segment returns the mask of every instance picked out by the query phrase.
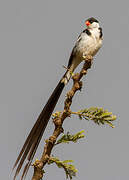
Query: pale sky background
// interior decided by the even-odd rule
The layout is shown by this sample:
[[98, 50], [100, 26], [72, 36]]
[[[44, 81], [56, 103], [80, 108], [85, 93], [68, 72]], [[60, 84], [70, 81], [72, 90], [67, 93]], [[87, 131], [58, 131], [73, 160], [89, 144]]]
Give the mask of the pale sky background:
[[[75, 117], [65, 121], [64, 126], [65, 132], [69, 131], [75, 133], [83, 129], [86, 131], [86, 138], [80, 141], [80, 143], [67, 145], [61, 145], [51, 153], [63, 160], [68, 159], [73, 159], [78, 170], [77, 177], [73, 178], [79, 180], [125, 180], [129, 179], [129, 108], [129, 4], [127, 0], [120, 1], [116, 0], [99, 0], [95, 1], [91, 0], [67, 0], [63, 1], [59, 0], [21, 0], [23, 1], [15, 0], [1, 0], [0, 3], [0, 120], [1, 124], [0, 129], [0, 179], [7, 180], [12, 179], [12, 167], [25, 140], [29, 132], [50, 95], [63, 74], [64, 70], [62, 66], [67, 64], [71, 51], [78, 36], [85, 27], [84, 23], [86, 19], [92, 16], [98, 19], [103, 29], [104, 37], [103, 46], [95, 58], [92, 68], [88, 73], [87, 77], [83, 79], [83, 90], [74, 97], [72, 109], [74, 111], [87, 107], [94, 106], [104, 107], [118, 116], [114, 129], [107, 126], [103, 126], [99, 127], [92, 122], [80, 121]], [[48, 180], [54, 179], [61, 180], [65, 180], [65, 174], [63, 170], [59, 169], [54, 165], [44, 167], [46, 172], [44, 178]], [[53, 129], [53, 125], [51, 120], [46, 130], [34, 159], [39, 158], [43, 148], [44, 139], [50, 136]], [[71, 84], [72, 80], [65, 89], [55, 110], [62, 110], [64, 97]], [[26, 179], [30, 180], [33, 172], [33, 168], [31, 168]]]

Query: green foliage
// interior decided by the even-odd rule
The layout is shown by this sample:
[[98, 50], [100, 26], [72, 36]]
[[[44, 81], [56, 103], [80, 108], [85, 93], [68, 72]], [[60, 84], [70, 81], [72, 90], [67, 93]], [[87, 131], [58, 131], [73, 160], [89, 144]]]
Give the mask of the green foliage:
[[74, 165], [68, 163], [74, 162], [72, 161], [74, 160], [69, 160], [61, 161], [56, 157], [50, 157], [48, 164], [56, 163], [56, 164], [59, 168], [63, 168], [66, 174], [66, 175], [67, 180], [68, 178], [72, 179], [73, 176], [77, 176], [76, 175], [77, 170]]
[[80, 139], [85, 137], [84, 133], [83, 135], [84, 131], [84, 130], [81, 131], [73, 135], [69, 134], [69, 132], [66, 133], [68, 134], [65, 134], [59, 139], [55, 145], [62, 143], [69, 143], [71, 141], [75, 143]]
[[[71, 116], [73, 114], [78, 115], [78, 116], [80, 120], [84, 119], [87, 120], [91, 120], [95, 122], [96, 124], [100, 125], [107, 124], [111, 127], [113, 128], [115, 127], [112, 123], [117, 117], [107, 110], [105, 110], [102, 108], [94, 107], [90, 107], [92, 108], [87, 108], [79, 111], [77, 112], [71, 112]], [[48, 164], [56, 163], [56, 164], [59, 168], [63, 168], [66, 174], [66, 178], [68, 178], [72, 179], [73, 176], [76, 176], [77, 169], [74, 166], [74, 165], [68, 163], [74, 162], [71, 160], [60, 161], [58, 158], [54, 157], [50, 157]], [[55, 145], [62, 143], [67, 143], [71, 142], [71, 141], [75, 143], [80, 139], [85, 137], [83, 133], [84, 133], [84, 130], [83, 130], [79, 132], [73, 135], [72, 135], [68, 132], [67, 134], [63, 134], [63, 136], [59, 139]], [[57, 112], [53, 114], [53, 119], [60, 118], [61, 112]]]
[[113, 128], [116, 127], [111, 123], [115, 120], [116, 120], [117, 117], [116, 116], [111, 113], [113, 112], [107, 112], [109, 111], [102, 109], [104, 108], [92, 107], [90, 108], [84, 109], [77, 112], [78, 113], [74, 113], [72, 114], [76, 114], [78, 115], [80, 119], [93, 120], [96, 124], [100, 125], [101, 124], [107, 124]]

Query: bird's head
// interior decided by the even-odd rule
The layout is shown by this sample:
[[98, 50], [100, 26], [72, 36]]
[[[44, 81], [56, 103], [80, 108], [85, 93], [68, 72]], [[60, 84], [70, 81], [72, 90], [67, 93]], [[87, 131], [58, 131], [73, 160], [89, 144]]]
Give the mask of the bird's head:
[[87, 25], [87, 28], [91, 29], [95, 28], [99, 28], [100, 27], [99, 24], [98, 20], [96, 20], [96, 19], [92, 17], [90, 18], [85, 21], [86, 27]]

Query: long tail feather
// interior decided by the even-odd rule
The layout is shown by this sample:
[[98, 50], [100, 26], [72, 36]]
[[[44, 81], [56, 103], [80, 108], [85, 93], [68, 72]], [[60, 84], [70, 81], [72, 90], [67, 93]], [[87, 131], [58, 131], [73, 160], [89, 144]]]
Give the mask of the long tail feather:
[[34, 149], [31, 149], [31, 153], [29, 153], [28, 158], [28, 163], [25, 164], [27, 165], [25, 165], [21, 179], [22, 180], [24, 179], [22, 178], [25, 178], [29, 169], [29, 168], [31, 164], [36, 151], [40, 141], [42, 137], [42, 133], [43, 135], [42, 131], [37, 141], [37, 144], [36, 142], [34, 147], [31, 147]]
[[62, 80], [66, 75], [67, 73], [67, 71], [55, 89], [49, 99], [42, 111], [33, 127], [24, 144], [16, 161], [14, 165], [13, 170], [17, 165], [17, 168], [14, 176], [14, 180], [16, 179], [16, 177], [21, 169], [22, 166], [27, 156], [28, 156], [28, 162], [25, 167], [23, 173], [22, 178], [23, 180], [24, 174], [25, 176], [27, 172], [31, 163], [30, 163], [32, 160], [34, 156], [41, 139], [47, 125], [51, 115], [54, 109], [61, 94], [66, 83], [65, 84]]
[[26, 147], [31, 140], [32, 137], [34, 136], [35, 132], [37, 129], [40, 123], [40, 119], [38, 118], [32, 129], [25, 142], [23, 146], [17, 159], [13, 167], [13, 170], [15, 168], [19, 161], [24, 152]]

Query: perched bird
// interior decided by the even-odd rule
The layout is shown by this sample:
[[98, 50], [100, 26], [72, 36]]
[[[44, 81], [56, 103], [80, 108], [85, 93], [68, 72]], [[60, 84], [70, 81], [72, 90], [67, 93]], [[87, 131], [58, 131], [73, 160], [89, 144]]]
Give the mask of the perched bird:
[[29, 134], [24, 144], [16, 161], [13, 168], [17, 167], [14, 177], [14, 180], [15, 180], [23, 164], [26, 159], [28, 160], [26, 165], [25, 165], [21, 179], [22, 180], [25, 176], [27, 173], [32, 161], [36, 151], [44, 132], [49, 120], [52, 113], [63, 90], [65, 86], [68, 82], [70, 80], [71, 76], [72, 73], [75, 69], [84, 59], [87, 55], [94, 56], [98, 51], [102, 45], [102, 38], [103, 34], [102, 33], [102, 29], [99, 24], [98, 20], [94, 19], [96, 18], [91, 17], [85, 21], [85, 23], [87, 27], [79, 36], [72, 51], [68, 64], [66, 72], [61, 79], [48, 100], [37, 120], [34, 125]]

